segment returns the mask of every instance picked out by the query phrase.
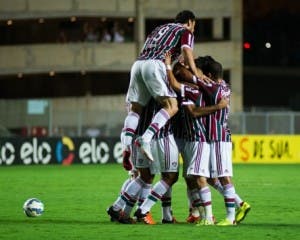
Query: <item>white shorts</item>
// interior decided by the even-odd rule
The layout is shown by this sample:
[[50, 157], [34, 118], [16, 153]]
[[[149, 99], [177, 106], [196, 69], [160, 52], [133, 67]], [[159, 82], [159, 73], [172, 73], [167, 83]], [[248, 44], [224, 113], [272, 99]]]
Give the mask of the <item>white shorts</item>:
[[160, 167], [157, 161], [153, 162], [153, 163], [148, 160], [145, 156], [145, 155], [141, 153], [138, 147], [133, 144], [132, 147], [132, 162], [134, 166], [134, 169], [145, 168], [149, 168], [151, 174], [155, 175], [160, 173]]
[[158, 162], [160, 166], [160, 171], [163, 172], [178, 172], [179, 170], [179, 154], [177, 146], [173, 135], [169, 135], [169, 136], [162, 138], [158, 139], [154, 139], [152, 142], [152, 153], [156, 163], [157, 162]]
[[201, 176], [209, 178], [210, 176], [210, 147], [209, 143], [205, 142], [186, 142], [183, 154], [183, 158], [187, 165], [187, 169], [186, 171], [187, 175], [192, 175]]
[[159, 60], [139, 60], [135, 61], [131, 69], [131, 73], [130, 82], [126, 98], [126, 102], [136, 102], [144, 106], [147, 104], [152, 95], [155, 99], [160, 96], [172, 97], [176, 98], [176, 94], [173, 89], [169, 85], [167, 77], [165, 64]]
[[210, 154], [211, 168], [211, 178], [228, 176], [233, 176], [232, 163], [232, 142], [213, 142], [211, 143], [210, 144], [210, 149], [211, 156]]

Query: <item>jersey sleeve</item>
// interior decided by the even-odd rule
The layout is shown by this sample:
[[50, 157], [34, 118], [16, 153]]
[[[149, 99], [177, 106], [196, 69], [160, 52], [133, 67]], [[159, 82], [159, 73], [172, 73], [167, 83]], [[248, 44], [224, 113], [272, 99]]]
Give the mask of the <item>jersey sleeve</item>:
[[194, 47], [194, 36], [190, 31], [186, 29], [183, 33], [181, 37], [181, 48], [186, 47], [193, 49]]
[[184, 88], [182, 96], [184, 98], [184, 102], [188, 102], [193, 101], [191, 102], [196, 102], [196, 101], [198, 98], [200, 94], [199, 90], [188, 86], [184, 85]]

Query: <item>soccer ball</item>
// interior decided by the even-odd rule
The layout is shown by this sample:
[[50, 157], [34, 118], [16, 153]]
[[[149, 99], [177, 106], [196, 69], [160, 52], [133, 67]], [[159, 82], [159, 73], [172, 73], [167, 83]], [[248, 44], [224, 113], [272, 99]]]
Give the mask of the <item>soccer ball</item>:
[[31, 217], [37, 217], [42, 215], [44, 211], [44, 205], [39, 199], [35, 198], [31, 198], [27, 200], [26, 200], [23, 206], [23, 209], [26, 216]]

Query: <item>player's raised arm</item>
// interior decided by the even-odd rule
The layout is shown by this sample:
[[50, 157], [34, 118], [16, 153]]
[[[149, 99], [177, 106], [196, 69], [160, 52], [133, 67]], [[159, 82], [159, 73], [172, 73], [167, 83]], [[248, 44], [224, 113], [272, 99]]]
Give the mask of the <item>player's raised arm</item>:
[[208, 106], [202, 107], [198, 107], [194, 104], [189, 104], [184, 106], [193, 117], [197, 117], [201, 116], [208, 115], [215, 112], [219, 110], [227, 107], [229, 102], [228, 101], [227, 99], [223, 98], [215, 105]]
[[171, 62], [171, 56], [170, 52], [166, 52], [165, 55], [165, 63], [167, 72], [167, 76], [171, 87], [177, 92], [180, 92], [182, 88], [183, 87], [181, 83], [178, 82], [174, 75], [172, 71]]

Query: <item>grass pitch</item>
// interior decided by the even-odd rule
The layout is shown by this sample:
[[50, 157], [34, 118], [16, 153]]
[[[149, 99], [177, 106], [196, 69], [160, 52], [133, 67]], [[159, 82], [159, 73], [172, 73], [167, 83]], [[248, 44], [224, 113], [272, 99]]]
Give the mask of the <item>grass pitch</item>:
[[[0, 239], [12, 239], [16, 240], [27, 239], [89, 239], [123, 239], [127, 238], [131, 240], [140, 239], [150, 240], [165, 239], [241, 239], [245, 240], [276, 239], [300, 239], [300, 165], [234, 165], [234, 179], [236, 190], [242, 198], [251, 204], [252, 208], [245, 220], [237, 226], [231, 227], [204, 226], [198, 227], [184, 222], [187, 215], [187, 204], [184, 181], [181, 177], [179, 181], [173, 188], [173, 198], [172, 203], [174, 214], [181, 223], [170, 225], [159, 224], [151, 226], [141, 224], [125, 225], [110, 222], [105, 210], [116, 198], [123, 182], [128, 176], [120, 165], [111, 164], [107, 165], [75, 165], [67, 167], [58, 165], [40, 166], [22, 166], [0, 167]], [[36, 197], [42, 200], [45, 205], [45, 212], [41, 217], [29, 218], [23, 214], [22, 207], [25, 200], [32, 197]], [[216, 220], [224, 218], [224, 205], [222, 197], [213, 189], [213, 210]], [[151, 209], [155, 219], [159, 222], [161, 217], [160, 202]]]

